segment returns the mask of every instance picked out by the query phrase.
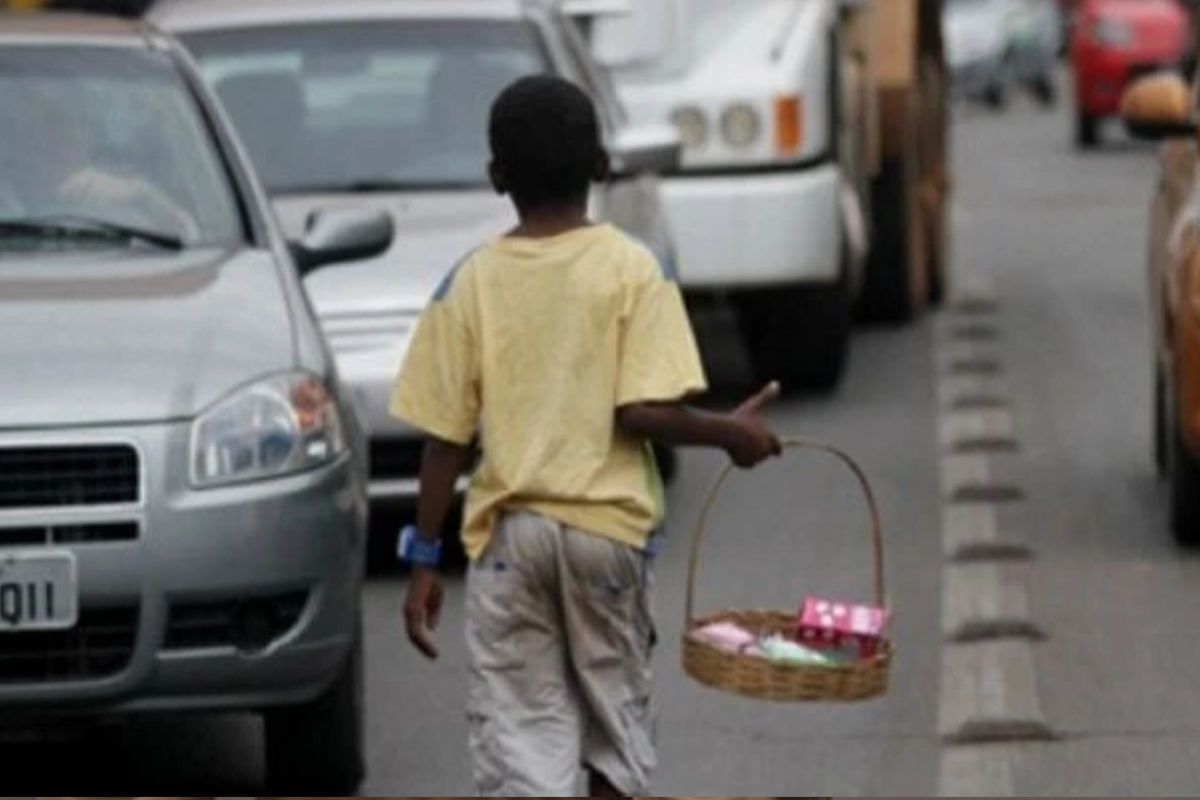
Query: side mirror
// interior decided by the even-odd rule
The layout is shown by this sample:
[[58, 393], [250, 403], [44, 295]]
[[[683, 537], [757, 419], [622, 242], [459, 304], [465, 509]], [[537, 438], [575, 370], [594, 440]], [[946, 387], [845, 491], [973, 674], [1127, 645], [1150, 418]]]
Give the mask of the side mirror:
[[1191, 108], [1191, 97], [1187, 83], [1175, 73], [1163, 73], [1144, 77], [1134, 82], [1123, 95], [1121, 105], [1121, 114], [1130, 133], [1139, 138], [1152, 140], [1193, 136], [1197, 134], [1197, 124]]
[[619, 131], [614, 137], [609, 147], [613, 163], [613, 173], [619, 176], [627, 176], [645, 172], [664, 173], [675, 171], [680, 166], [683, 146], [678, 132], [670, 125], [649, 125], [645, 126], [630, 126]]
[[323, 266], [337, 263], [367, 259], [382, 254], [390, 247], [394, 236], [394, 224], [391, 215], [385, 211], [354, 208], [332, 208], [315, 211], [309, 216], [303, 237], [289, 245], [301, 275], [306, 275]]

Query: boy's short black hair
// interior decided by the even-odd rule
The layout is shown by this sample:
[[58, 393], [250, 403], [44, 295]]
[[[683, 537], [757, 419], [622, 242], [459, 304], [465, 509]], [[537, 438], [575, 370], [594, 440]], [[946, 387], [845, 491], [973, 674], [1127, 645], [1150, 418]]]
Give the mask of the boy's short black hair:
[[589, 96], [569, 81], [556, 77], [543, 75], [521, 78], [503, 90], [492, 105], [489, 126], [489, 140], [493, 158], [493, 179], [498, 190], [510, 195], [519, 208], [536, 208], [577, 201], [586, 195], [591, 181], [605, 179], [608, 166], [601, 142], [597, 113]]

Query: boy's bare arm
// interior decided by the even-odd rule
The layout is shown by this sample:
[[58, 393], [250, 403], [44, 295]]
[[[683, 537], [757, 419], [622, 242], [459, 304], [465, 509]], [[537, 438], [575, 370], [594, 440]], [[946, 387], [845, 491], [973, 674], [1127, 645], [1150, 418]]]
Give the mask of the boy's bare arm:
[[430, 537], [439, 537], [454, 500], [456, 484], [467, 464], [471, 450], [469, 446], [461, 445], [431, 436], [426, 438], [421, 462], [417, 514], [417, 528], [423, 535]]
[[782, 444], [761, 418], [761, 409], [779, 395], [779, 384], [771, 383], [747, 400], [732, 413], [724, 414], [702, 411], [680, 403], [636, 403], [617, 409], [617, 425], [628, 435], [645, 438], [664, 445], [716, 447], [726, 451], [738, 466], [752, 467], [769, 457], [780, 453]]
[[[418, 499], [417, 526], [423, 536], [440, 539], [455, 493], [456, 482], [466, 466], [471, 448], [429, 436], [424, 447], [420, 473], [420, 491]], [[436, 570], [425, 567], [414, 567], [405, 606], [406, 627], [409, 640], [427, 657], [436, 658], [438, 654], [434, 633], [439, 621], [443, 595], [442, 589]]]

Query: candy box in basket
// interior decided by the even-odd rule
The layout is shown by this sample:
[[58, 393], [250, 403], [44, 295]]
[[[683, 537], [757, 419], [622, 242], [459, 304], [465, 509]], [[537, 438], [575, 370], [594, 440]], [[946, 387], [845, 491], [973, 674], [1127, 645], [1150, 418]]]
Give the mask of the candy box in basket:
[[852, 604], [812, 597], [805, 600], [800, 611], [797, 632], [798, 641], [812, 648], [840, 650], [861, 658], [868, 658], [876, 654], [882, 642], [887, 615], [883, 609], [868, 605]]

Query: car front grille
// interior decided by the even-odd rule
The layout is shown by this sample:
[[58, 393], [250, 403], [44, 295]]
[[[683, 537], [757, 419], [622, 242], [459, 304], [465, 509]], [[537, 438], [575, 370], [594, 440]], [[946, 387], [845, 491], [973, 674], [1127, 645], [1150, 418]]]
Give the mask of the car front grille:
[[56, 544], [85, 544], [135, 541], [139, 536], [139, 525], [135, 522], [107, 522], [103, 523], [65, 524], [46, 526], [32, 526], [8, 528], [0, 528], [0, 547], [41, 546]]
[[139, 500], [140, 468], [137, 450], [128, 445], [99, 445], [95, 446], [40, 446], [0, 448], [0, 510], [10, 509], [105, 505], [135, 503]]
[[0, 684], [65, 682], [103, 679], [119, 674], [130, 664], [136, 644], [139, 610], [136, 604], [122, 607], [81, 609], [77, 624], [69, 630], [0, 633]]

